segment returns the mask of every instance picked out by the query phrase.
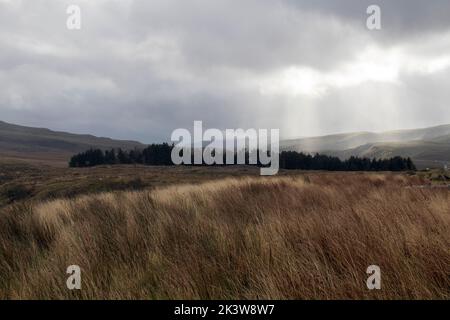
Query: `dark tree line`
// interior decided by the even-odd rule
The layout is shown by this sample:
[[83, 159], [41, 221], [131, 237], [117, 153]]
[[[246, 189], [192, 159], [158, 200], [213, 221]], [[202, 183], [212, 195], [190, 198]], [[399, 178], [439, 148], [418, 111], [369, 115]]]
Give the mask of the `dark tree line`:
[[352, 156], [348, 159], [343, 161], [336, 157], [318, 154], [312, 155], [290, 151], [285, 151], [280, 154], [280, 168], [289, 169], [316, 170], [343, 171], [398, 171], [417, 170], [413, 162], [410, 158], [403, 158], [398, 156], [387, 159], [377, 159], [361, 158]]
[[142, 150], [138, 149], [134, 149], [128, 151], [120, 149], [114, 149], [103, 151], [99, 149], [91, 149], [73, 156], [69, 163], [69, 167], [90, 167], [100, 165], [129, 164], [161, 165], [173, 165], [171, 158], [171, 153], [173, 146], [166, 143], [161, 144], [153, 144]]
[[[395, 157], [387, 159], [374, 159], [354, 157], [353, 156], [346, 160], [341, 160], [337, 157], [317, 154], [313, 155], [301, 153], [293, 151], [284, 151], [280, 153], [279, 161], [281, 169], [323, 170], [334, 171], [397, 171], [416, 170], [414, 163], [410, 158]], [[99, 149], [91, 149], [73, 156], [69, 163], [70, 167], [90, 167], [100, 165], [129, 164], [160, 165], [173, 165], [171, 158], [171, 154], [173, 146], [166, 143], [161, 144], [153, 144], [142, 150], [136, 149], [127, 151], [120, 149], [114, 149], [103, 151]], [[245, 154], [246, 163], [249, 163], [249, 153]], [[234, 157], [236, 164], [237, 153]], [[257, 165], [261, 165], [258, 158]], [[226, 163], [224, 154], [223, 163]], [[193, 151], [192, 153], [192, 164], [193, 162]]]

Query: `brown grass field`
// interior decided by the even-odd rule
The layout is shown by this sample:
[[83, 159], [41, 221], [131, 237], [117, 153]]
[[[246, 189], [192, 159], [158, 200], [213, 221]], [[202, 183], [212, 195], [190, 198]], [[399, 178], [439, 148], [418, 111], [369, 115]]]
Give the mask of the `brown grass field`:
[[[420, 188], [416, 186], [428, 183], [423, 176], [402, 174], [297, 172], [283, 172], [277, 177], [258, 177], [254, 168], [133, 168], [129, 167], [39, 171], [16, 167], [12, 170], [3, 169], [3, 184], [23, 185], [32, 190], [20, 200], [5, 202], [0, 209], [0, 299], [446, 299], [450, 298], [450, 193], [448, 188]], [[82, 290], [69, 291], [66, 286], [66, 267], [75, 264], [82, 268]], [[366, 286], [366, 268], [373, 264], [381, 266], [382, 290], [368, 290]], [[48, 192], [55, 186], [73, 188], [69, 194]], [[126, 191], [136, 185], [128, 185], [137, 175], [142, 180], [136, 191]], [[106, 192], [111, 181], [124, 183], [124, 187]], [[91, 183], [96, 186], [98, 193], [87, 187]]]

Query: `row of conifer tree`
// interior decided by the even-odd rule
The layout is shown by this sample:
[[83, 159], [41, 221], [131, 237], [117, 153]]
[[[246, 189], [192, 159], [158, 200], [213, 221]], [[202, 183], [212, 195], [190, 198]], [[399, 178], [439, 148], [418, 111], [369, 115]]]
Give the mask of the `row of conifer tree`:
[[[354, 157], [344, 160], [331, 156], [320, 154], [313, 155], [291, 151], [282, 151], [279, 156], [280, 169], [324, 170], [335, 171], [396, 171], [417, 170], [411, 158], [396, 157], [385, 159], [374, 159]], [[101, 165], [130, 164], [159, 165], [173, 165], [171, 158], [173, 146], [166, 143], [160, 144], [153, 144], [143, 149], [124, 150], [120, 149], [112, 149], [104, 151], [100, 149], [90, 149], [73, 156], [69, 163], [70, 167], [89, 167]], [[245, 154], [246, 163], [249, 163], [249, 153]], [[261, 165], [258, 158], [257, 165]], [[235, 159], [237, 158], [237, 154], [235, 154]], [[224, 154], [224, 163], [226, 163]]]

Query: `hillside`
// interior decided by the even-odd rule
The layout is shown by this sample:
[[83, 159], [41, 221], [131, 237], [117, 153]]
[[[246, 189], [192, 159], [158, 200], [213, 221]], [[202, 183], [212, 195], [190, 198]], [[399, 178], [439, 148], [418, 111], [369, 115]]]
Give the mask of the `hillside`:
[[[315, 137], [303, 138], [281, 141], [281, 150], [291, 150], [308, 153], [320, 153], [337, 156], [343, 159], [353, 156], [375, 158], [387, 158], [395, 156], [411, 157], [419, 168], [432, 167], [440, 167], [450, 164], [450, 125], [443, 125], [434, 127], [408, 130], [400, 130], [377, 133], [371, 132], [364, 132], [348, 133]], [[69, 159], [73, 154], [81, 152], [91, 148], [109, 149], [113, 148], [132, 149], [145, 147], [140, 143], [135, 141], [117, 140], [85, 134], [76, 134], [54, 131], [43, 128], [36, 128], [17, 125], [0, 121], [0, 160], [22, 160], [35, 163], [43, 163], [61, 166], [66, 166]]]
[[287, 140], [282, 141], [281, 145], [283, 149], [308, 152], [317, 152], [327, 150], [343, 150], [355, 148], [366, 144], [378, 142], [404, 142], [417, 140], [430, 141], [450, 141], [450, 125], [443, 125], [434, 127], [408, 130], [397, 130], [378, 133], [370, 132], [364, 132], [348, 133], [315, 137]]
[[419, 167], [441, 167], [450, 161], [450, 145], [445, 143], [439, 143], [428, 141], [422, 141], [395, 142], [385, 142], [366, 144], [355, 148], [342, 151], [329, 151], [324, 153], [337, 156], [340, 158], [349, 158], [350, 156], [354, 156], [372, 158], [389, 158], [397, 156], [407, 157], [411, 157]]
[[291, 150], [310, 153], [318, 152], [336, 156], [345, 159], [351, 156], [385, 158], [396, 156], [411, 157], [419, 167], [441, 167], [446, 164], [450, 163], [450, 125], [443, 125], [434, 127], [420, 129], [391, 131], [379, 133], [367, 132], [350, 133], [298, 139], [290, 140], [286, 140], [281, 143], [281, 150]]
[[91, 148], [99, 148], [104, 149], [117, 148], [130, 149], [144, 147], [141, 143], [133, 141], [114, 140], [109, 138], [98, 137], [91, 135], [82, 135], [63, 132], [58, 132], [43, 128], [36, 128], [17, 125], [0, 121], [0, 158], [5, 159], [18, 159], [35, 162], [48, 162], [54, 164], [66, 164], [71, 155], [85, 150]]

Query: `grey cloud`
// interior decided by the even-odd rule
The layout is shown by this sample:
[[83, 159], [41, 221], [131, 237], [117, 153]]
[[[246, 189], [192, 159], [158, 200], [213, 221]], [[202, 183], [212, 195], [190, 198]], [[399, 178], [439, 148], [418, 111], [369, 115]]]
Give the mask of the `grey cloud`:
[[[168, 140], [173, 129], [181, 127], [190, 128], [194, 120], [203, 120], [207, 127], [227, 128], [276, 127], [285, 135], [308, 135], [365, 129], [376, 130], [391, 128], [420, 126], [450, 120], [450, 116], [445, 108], [449, 97], [445, 85], [450, 79], [448, 68], [434, 74], [400, 73], [398, 84], [366, 82], [343, 88], [331, 87], [319, 98], [284, 95], [262, 95], [257, 85], [259, 79], [293, 66], [306, 67], [321, 73], [334, 72], [345, 64], [351, 64], [367, 46], [379, 47], [381, 51], [399, 47], [424, 60], [449, 52], [450, 41], [442, 41], [442, 35], [449, 32], [449, 2], [438, 0], [428, 3], [420, 1], [378, 1], [383, 9], [383, 30], [374, 34], [365, 28], [367, 1], [279, 1], [259, 0], [237, 1], [179, 1], [171, 0], [145, 1], [119, 0], [99, 1], [37, 0], [33, 1], [16, 1], [13, 5], [0, 1], [0, 119], [19, 123], [128, 139], [138, 139], [145, 142]], [[66, 6], [73, 3], [82, 7], [82, 30], [71, 32], [65, 28]]]
[[357, 25], [364, 28], [367, 16], [366, 9], [371, 5], [377, 5], [381, 8], [383, 31], [371, 34], [376, 36], [376, 38], [388, 41], [399, 41], [413, 37], [420, 37], [430, 33], [445, 31], [450, 27], [450, 19], [447, 18], [450, 11], [450, 1], [446, 0], [423, 1], [421, 0], [342, 0], [338, 1], [318, 0], [314, 1], [304, 0], [284, 0], [287, 4], [301, 11], [307, 10], [334, 16], [345, 21], [352, 21]]

